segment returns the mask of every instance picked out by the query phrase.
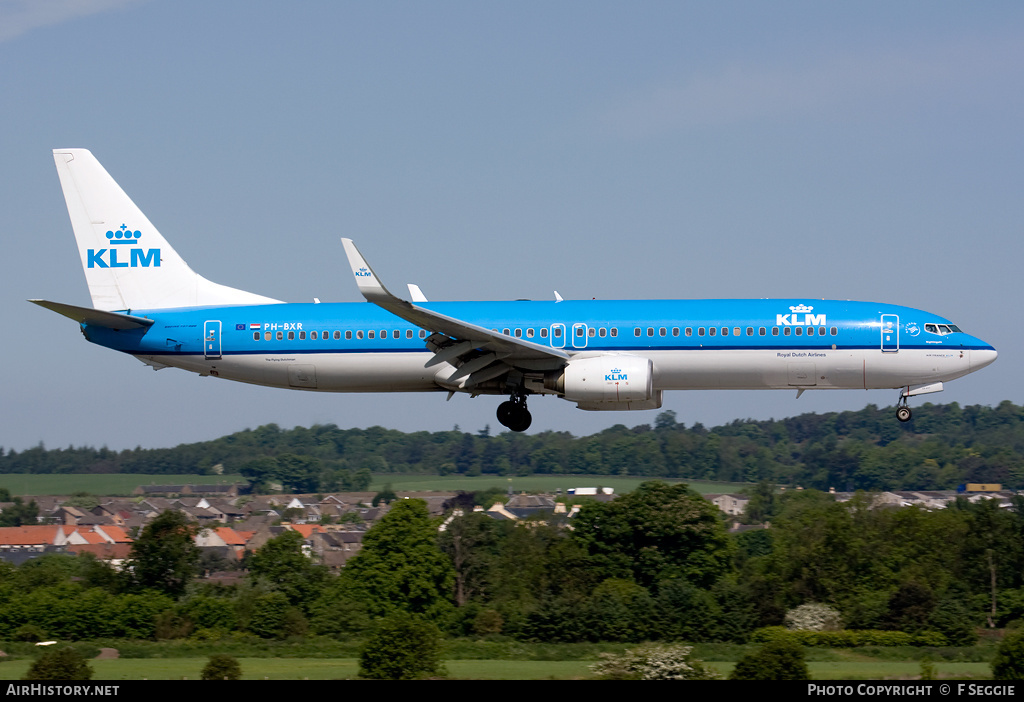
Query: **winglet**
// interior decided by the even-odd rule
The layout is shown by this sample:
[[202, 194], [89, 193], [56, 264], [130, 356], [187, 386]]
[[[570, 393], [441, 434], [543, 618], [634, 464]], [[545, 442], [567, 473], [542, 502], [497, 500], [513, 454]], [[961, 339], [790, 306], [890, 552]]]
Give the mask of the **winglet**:
[[368, 301], [377, 303], [386, 302], [392, 302], [400, 299], [395, 296], [384, 286], [358, 250], [351, 239], [343, 238], [341, 240], [358, 287], [360, 291]]
[[422, 292], [418, 285], [410, 283], [407, 285], [411, 298], [412, 302], [426, 302], [428, 301], [426, 297]]

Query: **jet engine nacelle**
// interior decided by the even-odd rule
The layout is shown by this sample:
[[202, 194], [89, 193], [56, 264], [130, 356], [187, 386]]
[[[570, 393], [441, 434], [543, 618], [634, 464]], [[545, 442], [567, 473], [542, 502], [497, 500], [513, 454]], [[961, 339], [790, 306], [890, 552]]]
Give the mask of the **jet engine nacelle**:
[[568, 400], [586, 404], [606, 403], [644, 402], [653, 399], [653, 365], [650, 359], [629, 355], [604, 355], [571, 360], [560, 370], [547, 374], [544, 381], [545, 388], [555, 391]]

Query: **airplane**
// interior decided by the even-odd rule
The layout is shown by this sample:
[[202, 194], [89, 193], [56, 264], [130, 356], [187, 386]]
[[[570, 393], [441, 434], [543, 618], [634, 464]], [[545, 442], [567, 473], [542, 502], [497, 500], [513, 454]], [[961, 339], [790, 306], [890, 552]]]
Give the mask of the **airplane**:
[[665, 391], [703, 389], [786, 389], [798, 392], [826, 389], [898, 389], [897, 420], [910, 421], [909, 397], [942, 391], [943, 384], [991, 364], [998, 354], [990, 344], [966, 333], [948, 319], [918, 309], [882, 303], [810, 299], [564, 300], [557, 292], [551, 301], [429, 301], [418, 286], [410, 285], [408, 300], [388, 290], [349, 238], [340, 239], [363, 302], [288, 303], [212, 282], [194, 272], [87, 149], [54, 149], [53, 154], [92, 301], [92, 308], [36, 299], [29, 301], [77, 321], [87, 341], [134, 356], [155, 369], [174, 367], [208, 376], [267, 386], [319, 392], [441, 392], [508, 397], [496, 407], [498, 422], [515, 433], [527, 430], [532, 421], [527, 398], [548, 395], [570, 401], [583, 410], [631, 411], [660, 409]]

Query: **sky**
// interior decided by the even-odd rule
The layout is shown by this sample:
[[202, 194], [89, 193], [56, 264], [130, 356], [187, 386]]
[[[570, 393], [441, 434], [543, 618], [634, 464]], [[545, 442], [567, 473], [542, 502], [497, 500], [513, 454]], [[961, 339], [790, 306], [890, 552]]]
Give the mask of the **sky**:
[[[500, 398], [415, 394], [345, 395], [262, 388], [167, 369], [155, 372], [135, 359], [86, 343], [73, 322], [25, 301], [38, 298], [88, 306], [89, 297], [51, 154], [53, 148], [89, 148], [195, 271], [219, 283], [287, 301], [361, 301], [338, 239], [350, 236], [392, 290], [416, 282], [430, 300], [585, 299], [793, 297], [868, 300], [907, 305], [946, 317], [1001, 352], [995, 364], [914, 402], [1024, 402], [1021, 266], [1024, 261], [1024, 4], [1017, 2], [724, 2], [567, 0], [403, 1], [303, 0], [0, 0], [0, 199], [5, 213], [0, 300], [1, 447], [165, 447], [205, 440], [272, 422], [286, 428], [324, 424], [420, 431], [500, 429], [493, 415]], [[896, 405], [896, 391], [808, 391], [667, 392], [664, 407], [689, 426]], [[551, 397], [532, 399], [533, 432], [554, 430], [587, 436], [613, 425], [653, 423], [658, 412], [585, 412]]]

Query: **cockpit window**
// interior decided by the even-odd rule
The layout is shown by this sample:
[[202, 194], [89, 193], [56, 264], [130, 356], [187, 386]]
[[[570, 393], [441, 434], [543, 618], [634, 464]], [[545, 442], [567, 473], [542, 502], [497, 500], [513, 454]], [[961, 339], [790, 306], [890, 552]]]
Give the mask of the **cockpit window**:
[[956, 325], [948, 324], [926, 323], [925, 326], [925, 331], [931, 333], [941, 335], [947, 335], [953, 333], [962, 333], [960, 329]]

